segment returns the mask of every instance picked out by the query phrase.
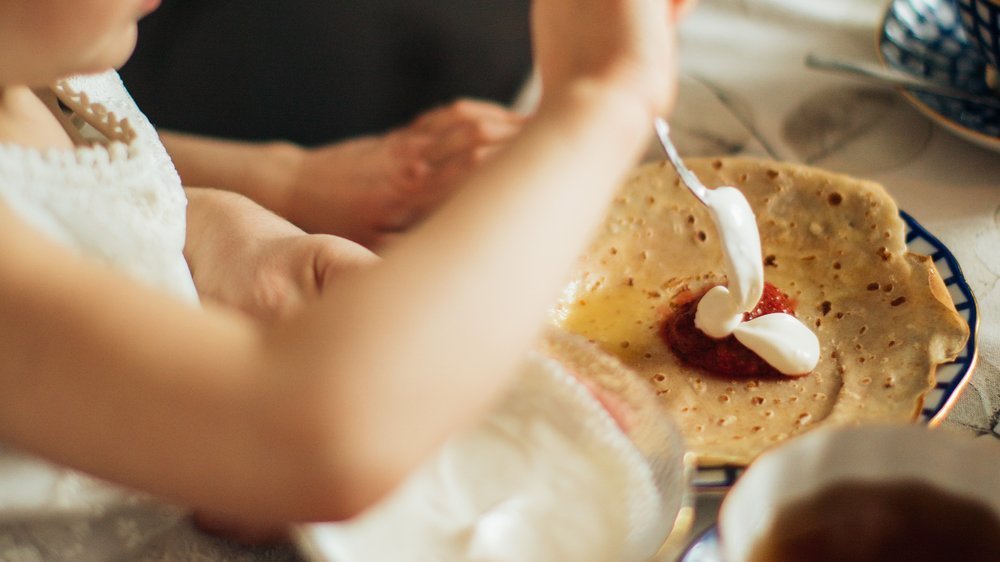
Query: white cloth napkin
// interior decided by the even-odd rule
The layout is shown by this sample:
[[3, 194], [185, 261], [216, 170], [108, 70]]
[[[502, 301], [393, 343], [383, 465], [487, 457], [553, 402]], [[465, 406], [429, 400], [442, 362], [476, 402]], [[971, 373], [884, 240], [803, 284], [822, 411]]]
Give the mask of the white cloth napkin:
[[303, 548], [313, 559], [343, 562], [379, 560], [414, 561], [502, 561], [521, 562], [645, 560], [655, 554], [674, 522], [666, 511], [651, 466], [593, 396], [555, 361], [535, 355], [524, 366], [516, 386], [492, 415], [469, 432], [454, 438], [387, 500], [355, 520], [345, 523], [314, 524], [302, 527], [299, 534]]

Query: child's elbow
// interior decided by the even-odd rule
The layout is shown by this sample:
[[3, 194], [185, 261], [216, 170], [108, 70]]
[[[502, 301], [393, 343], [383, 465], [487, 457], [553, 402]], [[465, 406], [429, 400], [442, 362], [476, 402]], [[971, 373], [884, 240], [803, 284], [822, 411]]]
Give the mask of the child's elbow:
[[294, 446], [286, 440], [284, 448], [299, 459], [292, 463], [293, 471], [302, 470], [298, 475], [293, 474], [299, 489], [296, 494], [302, 503], [299, 507], [309, 521], [346, 521], [359, 516], [388, 496], [400, 485], [414, 468], [394, 455], [386, 457], [384, 447], [361, 444], [350, 427], [344, 429], [319, 420], [308, 424], [313, 426], [299, 433]]
[[400, 481], [380, 482], [376, 479], [356, 477], [330, 479], [327, 485], [322, 489], [313, 491], [310, 510], [314, 515], [307, 519], [317, 522], [345, 522], [360, 516], [376, 505], [390, 494], [398, 485]]

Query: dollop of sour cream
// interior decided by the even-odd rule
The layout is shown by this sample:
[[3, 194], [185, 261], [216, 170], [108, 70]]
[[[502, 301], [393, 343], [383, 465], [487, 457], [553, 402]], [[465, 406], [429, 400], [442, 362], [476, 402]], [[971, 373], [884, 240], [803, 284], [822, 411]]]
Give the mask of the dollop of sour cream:
[[784, 313], [771, 313], [743, 322], [744, 314], [753, 310], [763, 294], [764, 278], [760, 237], [754, 214], [742, 192], [734, 187], [725, 186], [708, 190], [705, 200], [721, 241], [729, 284], [711, 288], [699, 302], [695, 317], [695, 326], [711, 338], [723, 338], [731, 335], [781, 373], [788, 375], [801, 375], [809, 372], [818, 364], [820, 349], [818, 339], [812, 331], [794, 316]]

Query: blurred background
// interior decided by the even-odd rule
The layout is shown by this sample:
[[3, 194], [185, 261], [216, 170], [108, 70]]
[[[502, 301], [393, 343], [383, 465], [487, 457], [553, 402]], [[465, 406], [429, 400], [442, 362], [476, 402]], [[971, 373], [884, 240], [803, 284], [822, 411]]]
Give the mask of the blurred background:
[[529, 0], [367, 0], [363, 1], [267, 0], [164, 0], [160, 8], [141, 22], [137, 52], [120, 72], [132, 95], [157, 127], [247, 140], [285, 139], [308, 145], [387, 130], [403, 124], [425, 110], [461, 97], [472, 97], [506, 104], [512, 102], [530, 73]]

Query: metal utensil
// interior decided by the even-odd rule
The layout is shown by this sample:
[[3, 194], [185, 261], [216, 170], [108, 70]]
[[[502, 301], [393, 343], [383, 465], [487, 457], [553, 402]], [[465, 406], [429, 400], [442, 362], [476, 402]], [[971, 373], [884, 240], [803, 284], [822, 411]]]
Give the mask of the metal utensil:
[[669, 126], [663, 118], [657, 117], [654, 120], [654, 127], [656, 131], [657, 137], [665, 152], [669, 161], [676, 171], [682, 182], [694, 195], [703, 204], [708, 205], [708, 189], [683, 163], [676, 148], [673, 144], [669, 137]]
[[842, 72], [869, 79], [878, 82], [907, 88], [928, 93], [975, 103], [995, 108], [1000, 109], [1000, 98], [969, 93], [945, 84], [937, 83], [917, 76], [859, 61], [849, 61], [810, 53], [805, 60], [805, 66], [819, 70]]

